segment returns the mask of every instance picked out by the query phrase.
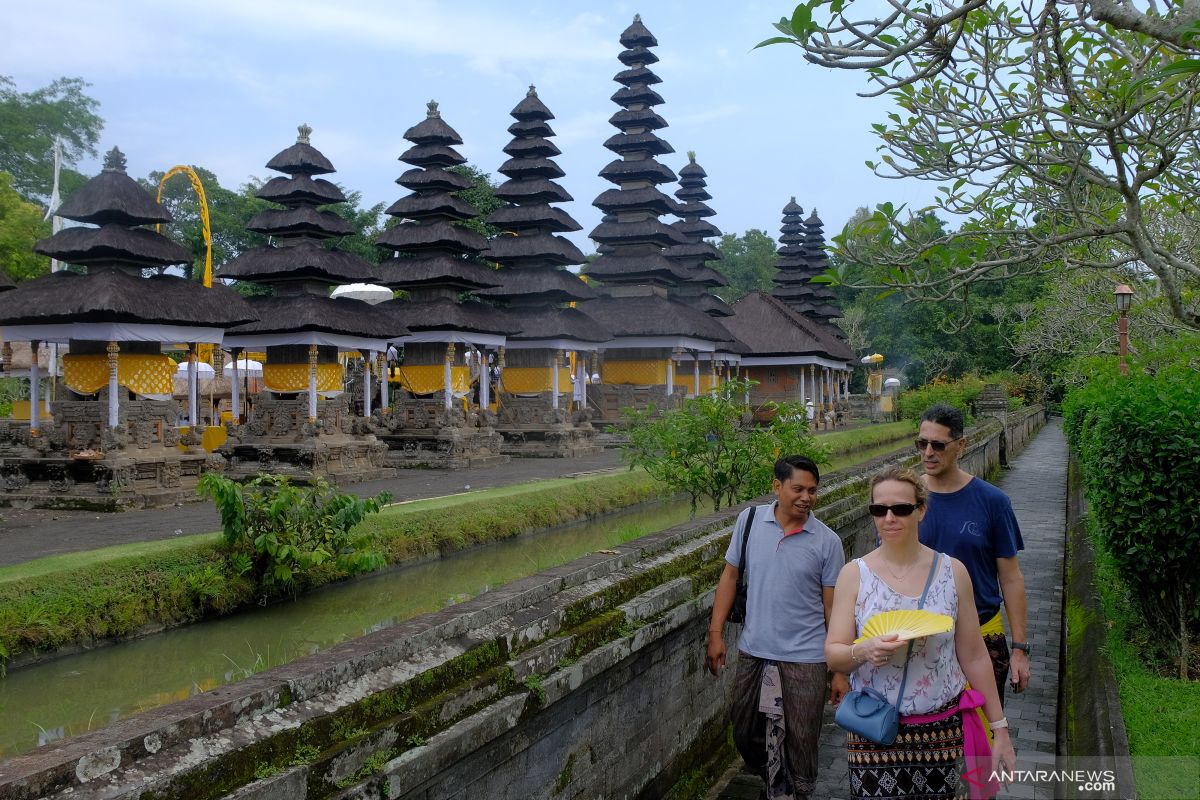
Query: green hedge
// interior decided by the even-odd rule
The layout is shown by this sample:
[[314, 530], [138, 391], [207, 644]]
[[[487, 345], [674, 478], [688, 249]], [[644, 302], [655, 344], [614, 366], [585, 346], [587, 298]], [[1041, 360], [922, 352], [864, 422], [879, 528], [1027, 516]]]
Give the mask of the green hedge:
[[[215, 536], [210, 540], [184, 543], [164, 552], [120, 557], [82, 567], [0, 582], [0, 668], [10, 658], [100, 639], [130, 636], [147, 627], [178, 625], [225, 614], [258, 601], [264, 589], [230, 569], [223, 546]], [[658, 496], [657, 485], [644, 473], [627, 472], [568, 480], [554, 480], [515, 489], [505, 496], [455, 501], [425, 501], [388, 507], [356, 529], [373, 534], [376, 548], [392, 563], [455, 550], [627, 507]], [[299, 590], [306, 591], [346, 577], [331, 564], [325, 564], [305, 576]]]
[[939, 379], [922, 387], [901, 392], [898, 399], [898, 412], [902, 419], [918, 420], [925, 410], [934, 404], [945, 404], [962, 410], [968, 418], [968, 424], [973, 414], [975, 401], [985, 385], [983, 380], [974, 376], [966, 376], [958, 380], [948, 381]]
[[1200, 483], [1200, 373], [1185, 365], [1169, 366], [1152, 375], [1136, 368], [1123, 378], [1108, 364], [1086, 385], [1067, 394], [1063, 407], [1067, 437], [1080, 462], [1090, 517], [1099, 525], [1105, 549], [1111, 556], [1135, 606], [1174, 657], [1180, 677], [1187, 677], [1190, 648], [1200, 630], [1200, 510], [1196, 490]]

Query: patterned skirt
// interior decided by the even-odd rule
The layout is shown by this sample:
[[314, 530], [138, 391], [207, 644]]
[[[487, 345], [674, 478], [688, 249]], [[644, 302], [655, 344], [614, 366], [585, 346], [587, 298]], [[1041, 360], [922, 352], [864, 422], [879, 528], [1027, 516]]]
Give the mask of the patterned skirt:
[[[902, 798], [906, 800], [923, 800], [967, 798], [969, 787], [960, 777], [964, 759], [962, 722], [960, 714], [954, 714], [941, 721], [910, 725], [900, 724], [896, 739], [892, 745], [880, 745], [848, 732], [847, 746], [851, 796], [855, 798]], [[946, 710], [959, 701], [955, 699], [933, 713]]]

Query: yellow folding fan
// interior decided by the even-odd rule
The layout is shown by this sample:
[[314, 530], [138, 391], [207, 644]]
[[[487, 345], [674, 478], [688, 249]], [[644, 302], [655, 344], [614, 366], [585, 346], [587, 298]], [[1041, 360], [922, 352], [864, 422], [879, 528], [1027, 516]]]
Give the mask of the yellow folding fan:
[[954, 626], [953, 620], [950, 616], [927, 611], [910, 609], [882, 612], [871, 617], [864, 626], [860, 636], [855, 643], [874, 637], [892, 633], [898, 634], [898, 640], [909, 640], [931, 635], [952, 631]]

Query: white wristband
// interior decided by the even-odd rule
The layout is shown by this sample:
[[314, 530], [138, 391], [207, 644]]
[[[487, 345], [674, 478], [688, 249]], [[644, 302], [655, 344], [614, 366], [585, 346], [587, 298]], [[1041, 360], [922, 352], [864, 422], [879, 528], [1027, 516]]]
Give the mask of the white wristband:
[[989, 722], [989, 728], [994, 731], [1000, 729], [1005, 729], [1009, 727], [1009, 723], [1006, 717], [1003, 717], [998, 720]]

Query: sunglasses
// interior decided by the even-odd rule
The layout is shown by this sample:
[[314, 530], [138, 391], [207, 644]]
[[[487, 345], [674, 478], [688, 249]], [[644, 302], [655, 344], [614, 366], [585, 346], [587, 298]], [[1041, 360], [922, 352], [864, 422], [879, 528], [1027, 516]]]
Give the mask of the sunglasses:
[[926, 440], [928, 439], [919, 438], [914, 441], [915, 447], [922, 452], [931, 446], [935, 452], [943, 452], [953, 441]]
[[872, 503], [867, 506], [868, 511], [871, 516], [879, 518], [885, 517], [890, 510], [897, 517], [908, 517], [917, 509], [917, 505], [909, 503], [901, 503], [892, 505], [876, 504]]

